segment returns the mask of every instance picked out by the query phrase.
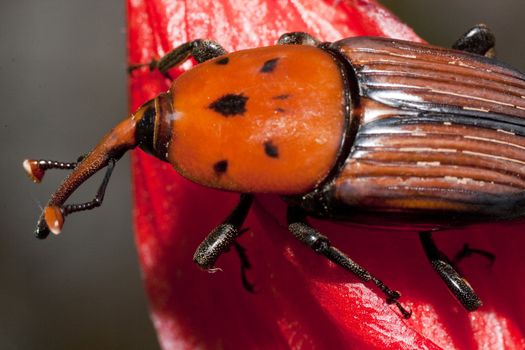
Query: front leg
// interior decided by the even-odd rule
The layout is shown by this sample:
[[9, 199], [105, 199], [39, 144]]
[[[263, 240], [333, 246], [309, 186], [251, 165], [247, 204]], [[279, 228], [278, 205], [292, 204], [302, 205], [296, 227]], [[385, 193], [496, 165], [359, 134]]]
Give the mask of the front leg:
[[177, 47], [165, 55], [159, 60], [153, 60], [149, 63], [132, 65], [127, 70], [131, 72], [136, 69], [147, 66], [151, 70], [158, 69], [161, 73], [169, 78], [168, 71], [172, 68], [179, 65], [192, 56], [198, 64], [225, 54], [228, 52], [219, 44], [210, 40], [197, 39], [186, 43], [185, 43]]
[[233, 245], [241, 261], [241, 278], [244, 286], [248, 291], [253, 292], [253, 287], [248, 281], [245, 274], [246, 270], [250, 268], [250, 265], [243, 248], [236, 242], [236, 238], [244, 232], [241, 228], [245, 220], [253, 201], [253, 195], [249, 194], [242, 194], [239, 203], [225, 221], [214, 229], [212, 231], [198, 247], [193, 257], [193, 261], [202, 268], [209, 271], [215, 271], [215, 264], [220, 255], [230, 250]]

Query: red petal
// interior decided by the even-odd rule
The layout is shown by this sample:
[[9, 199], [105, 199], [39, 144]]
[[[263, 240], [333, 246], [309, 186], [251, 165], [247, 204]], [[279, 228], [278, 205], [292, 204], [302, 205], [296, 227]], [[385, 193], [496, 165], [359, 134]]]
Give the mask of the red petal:
[[[468, 314], [455, 302], [426, 260], [415, 234], [368, 229], [324, 222], [314, 222], [339, 247], [393, 288], [404, 291], [402, 302], [413, 310], [412, 318], [404, 321], [395, 308], [388, 305], [372, 286], [362, 284], [352, 276], [322, 259], [291, 237], [284, 225], [285, 205], [276, 196], [258, 196], [246, 224], [251, 230], [239, 240], [246, 249], [253, 266], [250, 276], [260, 291], [253, 296], [242, 289], [239, 274], [239, 263], [235, 254], [225, 254], [217, 263], [224, 271], [213, 274], [202, 272], [192, 263], [192, 255], [198, 244], [213, 227], [222, 221], [237, 201], [238, 195], [205, 189], [182, 178], [169, 166], [137, 150], [133, 160], [136, 238], [153, 320], [163, 349], [195, 348], [359, 348], [419, 349], [426, 348], [524, 348], [525, 288], [519, 277], [525, 275], [520, 249], [525, 239], [518, 224], [483, 226], [441, 233], [437, 237], [440, 246], [450, 255], [459, 250], [464, 242], [494, 252], [498, 258], [491, 268], [480, 258], [468, 259], [461, 267], [486, 304], [480, 311]], [[282, 32], [306, 31], [326, 41], [359, 35], [382, 35], [419, 41], [414, 33], [374, 1], [358, 0], [320, 2], [312, 0], [189, 1], [171, 0], [129, 0], [128, 4], [129, 26], [129, 63], [146, 62], [167, 52], [175, 46], [194, 38], [211, 38], [232, 50], [273, 44]], [[136, 73], [130, 83], [132, 109], [167, 88], [166, 82], [158, 73]]]

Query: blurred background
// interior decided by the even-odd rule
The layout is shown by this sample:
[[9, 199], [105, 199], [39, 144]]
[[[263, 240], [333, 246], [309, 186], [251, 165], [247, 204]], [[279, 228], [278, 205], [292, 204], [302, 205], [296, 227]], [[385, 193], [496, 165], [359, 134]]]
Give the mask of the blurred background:
[[[131, 196], [129, 155], [119, 162], [109, 186], [103, 209], [68, 217], [67, 231], [58, 238], [38, 242], [32, 234], [40, 209], [65, 175], [63, 171], [50, 171], [39, 186], [33, 185], [22, 172], [21, 161], [28, 157], [73, 161], [92, 147], [106, 131], [127, 114], [125, 7], [124, 1], [38, 0], [1, 0], [0, 5], [0, 103], [4, 107], [0, 127], [0, 151], [4, 166], [1, 175], [0, 221], [4, 225], [0, 235], [0, 349], [142, 349], [159, 347], [149, 319], [133, 242], [131, 223]], [[482, 22], [487, 24], [496, 32], [498, 57], [525, 72], [525, 40], [521, 37], [525, 31], [525, 2], [521, 0], [480, 1], [476, 0], [417, 0], [381, 0], [424, 39], [434, 44], [449, 46], [472, 25]], [[93, 197], [102, 177], [97, 176], [74, 195], [73, 201], [84, 201]]]

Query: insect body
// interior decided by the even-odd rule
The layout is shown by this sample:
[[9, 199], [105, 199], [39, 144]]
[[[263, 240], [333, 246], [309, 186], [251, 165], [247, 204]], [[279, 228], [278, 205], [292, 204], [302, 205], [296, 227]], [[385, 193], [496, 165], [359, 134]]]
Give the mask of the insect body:
[[[281, 194], [289, 204], [289, 228], [296, 238], [365, 281], [371, 281], [386, 295], [388, 303], [395, 303], [406, 318], [411, 314], [396, 301], [400, 295], [330, 244], [329, 240], [306, 223], [306, 216], [350, 220], [379, 212], [390, 223], [406, 222], [422, 224], [421, 242], [432, 265], [466, 309], [474, 310], [481, 305], [480, 299], [434, 244], [431, 233], [457, 224], [515, 217], [523, 214], [525, 195], [525, 78], [523, 74], [492, 59], [494, 40], [492, 33], [481, 24], [460, 38], [452, 49], [389, 39], [363, 37], [346, 39], [333, 43], [321, 43], [305, 33], [284, 34], [279, 41], [281, 45], [229, 53], [212, 41], [196, 40], [182, 45], [151, 66], [165, 73], [192, 55], [200, 64], [175, 80], [169, 91], [146, 103], [119, 124], [85, 157], [77, 163], [25, 160], [24, 166], [31, 177], [38, 183], [48, 168], [74, 168], [72, 172], [51, 198], [38, 223], [36, 234], [41, 238], [61, 231], [65, 215], [100, 205], [114, 164], [126, 151], [138, 146], [160, 159], [169, 162], [180, 174], [202, 185], [242, 193], [240, 202], [227, 219], [213, 230], [197, 249], [193, 259], [202, 268], [211, 269], [220, 255], [236, 243], [255, 192]], [[91, 202], [75, 205], [64, 204], [73, 191], [89, 177], [105, 166], [108, 170], [96, 198]], [[242, 269], [247, 267], [246, 259], [241, 253]]]

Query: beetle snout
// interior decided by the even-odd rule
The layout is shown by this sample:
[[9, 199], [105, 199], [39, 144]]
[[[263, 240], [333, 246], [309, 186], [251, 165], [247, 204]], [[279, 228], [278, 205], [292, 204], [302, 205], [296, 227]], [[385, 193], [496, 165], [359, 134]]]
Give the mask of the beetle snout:
[[38, 222], [35, 230], [35, 234], [37, 238], [42, 239], [46, 239], [50, 232], [51, 232], [57, 235], [61, 232], [64, 222], [64, 214], [61, 208], [57, 206], [46, 206]]

